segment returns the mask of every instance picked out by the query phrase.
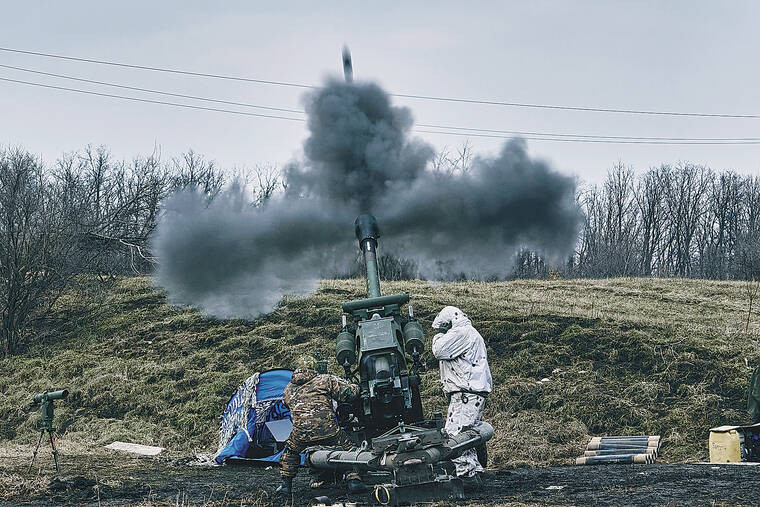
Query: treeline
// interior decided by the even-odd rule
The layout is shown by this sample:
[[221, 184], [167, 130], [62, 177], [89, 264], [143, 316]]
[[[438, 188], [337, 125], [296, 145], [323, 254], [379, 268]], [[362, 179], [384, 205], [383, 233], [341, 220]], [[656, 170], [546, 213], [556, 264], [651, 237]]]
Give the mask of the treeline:
[[[286, 185], [274, 166], [258, 166], [249, 171], [227, 172], [192, 151], [165, 161], [157, 153], [127, 161], [115, 160], [105, 148], [89, 148], [64, 156], [49, 168], [36, 157], [21, 149], [0, 150], [0, 355], [12, 354], [24, 340], [23, 331], [50, 306], [80, 273], [95, 274], [106, 282], [115, 275], [150, 274], [156, 262], [151, 255], [149, 241], [159, 219], [164, 198], [178, 189], [193, 187], [213, 200], [233, 180], [246, 187], [250, 206], [259, 206]], [[577, 199], [585, 217], [574, 253], [567, 259], [546, 259], [539, 251], [521, 250], [506, 271], [511, 278], [648, 276], [724, 279], [760, 279], [760, 177], [715, 171], [695, 164], [663, 165], [638, 174], [621, 163], [614, 166], [601, 184], [579, 189]], [[431, 168], [444, 176], [468, 171], [473, 152], [467, 142], [457, 152], [439, 152]], [[416, 261], [386, 254], [379, 258], [381, 276], [386, 279], [405, 279], [420, 276]], [[347, 266], [343, 276], [362, 276], [362, 265]], [[464, 274], [451, 273], [450, 279], [467, 279]]]
[[576, 250], [566, 263], [548, 262], [537, 252], [523, 251], [518, 254], [515, 266], [515, 277], [540, 277], [553, 275], [590, 278], [626, 276], [684, 277], [718, 279], [760, 279], [760, 177], [741, 175], [731, 171], [717, 172], [705, 166], [683, 163], [674, 166], [665, 164], [638, 174], [630, 167], [619, 163], [609, 170], [605, 182], [579, 190], [577, 199], [585, 217]]
[[633, 169], [619, 164], [612, 168], [602, 184], [587, 189], [578, 196], [585, 214], [585, 223], [571, 268], [575, 276], [587, 277], [636, 276], [682, 277], [718, 279], [760, 279], [760, 177], [741, 175], [731, 171], [716, 172], [704, 166], [684, 163], [674, 166], [664, 165], [636, 175]]
[[[163, 199], [174, 191], [191, 185], [213, 199], [227, 183], [228, 176], [211, 162], [191, 151], [179, 157], [164, 161], [156, 154], [127, 161], [116, 161], [105, 148], [89, 148], [65, 155], [51, 167], [45, 167], [40, 159], [21, 149], [0, 150], [0, 356], [14, 353], [24, 340], [24, 331], [34, 319], [43, 316], [63, 290], [70, 286], [76, 275], [86, 273], [98, 275], [104, 282], [114, 275], [150, 273], [155, 262], [149, 251], [149, 239], [158, 222]], [[263, 166], [247, 172], [239, 172], [233, 176], [250, 184], [252, 202], [259, 202], [271, 195], [279, 186], [279, 175], [271, 168]]]

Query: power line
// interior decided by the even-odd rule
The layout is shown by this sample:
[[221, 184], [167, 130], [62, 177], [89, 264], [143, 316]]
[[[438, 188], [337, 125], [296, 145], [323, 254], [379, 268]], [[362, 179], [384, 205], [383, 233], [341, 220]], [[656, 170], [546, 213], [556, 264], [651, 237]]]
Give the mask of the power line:
[[555, 133], [507, 130], [464, 127], [447, 126], [441, 125], [417, 123], [416, 125], [420, 127], [444, 129], [463, 131], [470, 131], [478, 133], [495, 133], [528, 136], [550, 136], [572, 138], [583, 138], [607, 140], [629, 140], [652, 141], [760, 141], [760, 137], [743, 137], [733, 138], [719, 137], [715, 138], [709, 137], [649, 137], [627, 136], [612, 136], [598, 135]]
[[101, 60], [37, 52], [8, 48], [0, 47], [0, 51], [10, 52], [51, 58], [113, 66], [136, 69], [201, 77], [248, 82], [300, 88], [316, 88], [315, 86], [296, 83], [231, 76], [182, 70], [131, 64]]
[[303, 110], [290, 109], [257, 105], [247, 103], [223, 100], [163, 91], [138, 87], [123, 85], [115, 83], [93, 80], [66, 75], [47, 72], [15, 66], [0, 64], [0, 68], [4, 68], [31, 73], [82, 82], [131, 90], [189, 99], [203, 101], [254, 108], [284, 112], [299, 113], [304, 113]]
[[[751, 140], [704, 141], [662, 141], [601, 139], [576, 139], [539, 137], [521, 136], [521, 139], [537, 141], [573, 142], [582, 143], [613, 144], [635, 144], [658, 145], [755, 145], [760, 144], [760, 140], [755, 141]], [[446, 131], [435, 131], [418, 129], [414, 129], [415, 132], [422, 133], [437, 134], [500, 139], [510, 139], [514, 136], [502, 135], [496, 135]]]
[[[416, 123], [417, 127], [421, 127], [460, 131], [469, 131], [481, 133], [492, 133], [528, 136], [621, 140], [660, 141], [760, 141], [760, 137], [735, 137], [731, 138], [723, 137], [667, 137], [657, 136], [651, 137], [598, 135], [526, 131], [478, 128], [435, 124]], [[238, 106], [301, 114], [306, 112], [302, 110], [258, 105], [249, 103], [217, 99], [192, 95], [176, 93], [103, 81], [89, 79], [15, 66], [0, 64], [0, 68], [5, 68], [24, 72], [99, 85], [182, 98]]]
[[[433, 101], [452, 102], [471, 104], [492, 105], [508, 107], [531, 108], [588, 112], [689, 117], [748, 119], [760, 119], [760, 114], [741, 114], [665, 111], [576, 106], [568, 106], [547, 104], [525, 103], [494, 100], [459, 98], [417, 94], [389, 93], [394, 97]], [[109, 61], [30, 51], [11, 48], [0, 47], [0, 51], [59, 59], [136, 69], [201, 77], [292, 87], [307, 89], [319, 88], [308, 84], [233, 76], [198, 72]]]
[[528, 108], [592, 112], [647, 115], [690, 117], [722, 118], [741, 119], [760, 119], [760, 114], [705, 113], [666, 111], [642, 110], [593, 107], [552, 105], [510, 102], [491, 100], [470, 99], [404, 94], [393, 93], [392, 96], [399, 97], [425, 100], [463, 103]]
[[[305, 122], [304, 118], [297, 118], [216, 108], [134, 97], [92, 91], [33, 82], [0, 77], [0, 81], [8, 82], [77, 93], [147, 103], [165, 105], [183, 108], [226, 113], [247, 116]], [[523, 137], [527, 140], [544, 141], [575, 142], [614, 144], [660, 144], [683, 145], [702, 144], [706, 145], [731, 144], [760, 144], [760, 141], [734, 140], [721, 142], [713, 141], [695, 141], [691, 142], [677, 141], [662, 141], [598, 139], [557, 138], [543, 137]], [[508, 139], [512, 136], [454, 131], [433, 131], [414, 128], [414, 132], [474, 137]]]
[[160, 101], [148, 99], [118, 95], [58, 86], [0, 77], [0, 81], [4, 81], [46, 88], [86, 94], [119, 99], [178, 107], [233, 114], [247, 116], [275, 119], [279, 119], [304, 122], [304, 118], [296, 118], [240, 111], [178, 103], [165, 101]]

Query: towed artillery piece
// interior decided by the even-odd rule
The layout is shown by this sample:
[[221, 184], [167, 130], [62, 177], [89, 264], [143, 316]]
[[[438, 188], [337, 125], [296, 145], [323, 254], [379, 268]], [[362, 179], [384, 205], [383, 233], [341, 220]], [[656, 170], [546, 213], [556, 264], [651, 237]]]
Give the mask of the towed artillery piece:
[[381, 295], [376, 251], [380, 234], [376, 219], [371, 215], [363, 214], [356, 219], [355, 230], [366, 268], [367, 298], [343, 303], [342, 328], [336, 339], [336, 359], [344, 369], [346, 377], [360, 385], [360, 395], [354, 402], [339, 405], [337, 411], [339, 422], [355, 446], [348, 450], [325, 447], [307, 448], [307, 462], [310, 467], [320, 470], [357, 471], [370, 488], [369, 503], [391, 505], [464, 498], [462, 481], [456, 477], [452, 460], [466, 450], [483, 446], [493, 436], [493, 428], [487, 423], [481, 422], [454, 435], [447, 435], [441, 413], [425, 420], [420, 393], [420, 357], [424, 350], [424, 335], [421, 324], [415, 319], [412, 306], [408, 306], [408, 315], [403, 314], [401, 308], [409, 302], [409, 294]]

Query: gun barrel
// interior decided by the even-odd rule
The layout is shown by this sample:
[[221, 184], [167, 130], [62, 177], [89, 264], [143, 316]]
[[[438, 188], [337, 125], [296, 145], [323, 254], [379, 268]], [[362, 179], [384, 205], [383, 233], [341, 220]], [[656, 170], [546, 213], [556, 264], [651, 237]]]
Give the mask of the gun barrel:
[[367, 292], [369, 298], [380, 297], [381, 294], [380, 289], [379, 274], [376, 251], [377, 245], [377, 239], [380, 235], [378, 225], [375, 217], [369, 214], [362, 214], [355, 219], [355, 228], [356, 236], [359, 241], [359, 246], [363, 254], [366, 268], [367, 284]]

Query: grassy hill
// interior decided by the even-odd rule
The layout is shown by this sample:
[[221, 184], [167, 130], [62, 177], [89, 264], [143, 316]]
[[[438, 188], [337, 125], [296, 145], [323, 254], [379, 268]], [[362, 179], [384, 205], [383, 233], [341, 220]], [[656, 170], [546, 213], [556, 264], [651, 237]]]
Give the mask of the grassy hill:
[[[497, 431], [489, 446], [495, 466], [566, 463], [579, 454], [589, 435], [636, 433], [663, 434], [663, 460], [676, 461], [706, 458], [708, 429], [714, 425], [745, 422], [746, 389], [752, 366], [760, 362], [760, 317], [753, 316], [746, 333], [747, 303], [745, 283], [690, 280], [612, 279], [471, 283], [385, 282], [384, 293], [407, 291], [428, 332], [427, 346], [432, 335], [428, 324], [443, 305], [454, 304], [466, 311], [487, 341], [495, 388], [485, 415]], [[33, 392], [66, 387], [72, 392], [68, 400], [57, 405], [56, 421], [65, 439], [84, 448], [121, 440], [165, 446], [180, 452], [216, 449], [218, 417], [232, 391], [255, 370], [291, 366], [298, 355], [317, 350], [331, 359], [330, 370], [338, 373], [332, 354], [335, 335], [340, 327], [340, 302], [364, 296], [363, 280], [324, 281], [315, 296], [284, 299], [275, 311], [253, 322], [206, 319], [192, 309], [168, 306], [164, 293], [154, 288], [149, 278], [124, 278], [100, 295], [85, 289], [70, 292], [60, 299], [51, 318], [38, 328], [36, 344], [22, 355], [0, 361], [0, 441], [23, 444], [36, 442], [39, 410], [26, 408]], [[444, 400], [438, 389], [436, 362], [427, 352], [428, 369], [423, 375], [423, 400], [427, 412], [444, 411]]]

